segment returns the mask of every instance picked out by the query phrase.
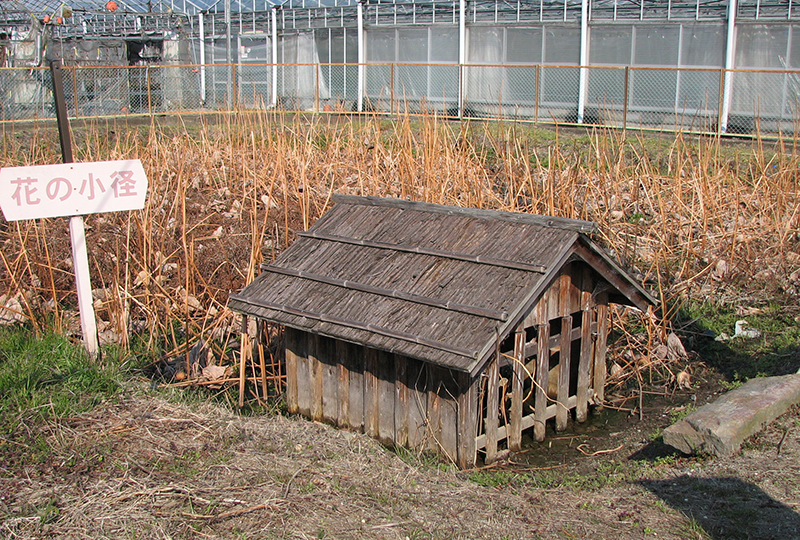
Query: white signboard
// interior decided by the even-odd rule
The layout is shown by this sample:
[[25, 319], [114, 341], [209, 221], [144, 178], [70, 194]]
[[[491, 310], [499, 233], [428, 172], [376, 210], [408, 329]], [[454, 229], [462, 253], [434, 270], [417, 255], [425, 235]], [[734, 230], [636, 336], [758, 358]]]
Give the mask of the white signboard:
[[52, 217], [81, 215], [143, 208], [148, 186], [148, 182], [140, 160], [128, 160], [59, 164], [24, 167], [0, 167], [0, 204], [6, 221]]

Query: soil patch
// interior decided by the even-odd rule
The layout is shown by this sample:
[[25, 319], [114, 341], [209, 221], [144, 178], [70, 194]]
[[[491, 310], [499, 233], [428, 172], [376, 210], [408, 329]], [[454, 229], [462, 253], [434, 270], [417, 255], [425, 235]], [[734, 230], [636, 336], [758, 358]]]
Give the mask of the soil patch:
[[[797, 538], [800, 534], [798, 472], [800, 465], [800, 411], [794, 409], [747, 442], [741, 454], [725, 459], [679, 457], [659, 443], [657, 432], [671, 421], [669, 414], [646, 414], [641, 423], [636, 416], [603, 414], [581, 432], [565, 432], [486, 468], [462, 471], [420, 455], [388, 450], [367, 436], [280, 414], [245, 418], [213, 404], [179, 404], [162, 395], [132, 388], [127, 395], [85, 414], [28, 430], [26, 436], [0, 442], [0, 532], [8, 538], [410, 538]], [[690, 395], [671, 396], [677, 408], [690, 401]]]

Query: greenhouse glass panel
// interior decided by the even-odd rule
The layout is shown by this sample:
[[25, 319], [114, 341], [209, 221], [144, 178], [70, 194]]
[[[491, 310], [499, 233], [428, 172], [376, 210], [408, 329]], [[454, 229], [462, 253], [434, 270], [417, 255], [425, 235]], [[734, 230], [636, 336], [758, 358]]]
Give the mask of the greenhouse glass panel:
[[670, 26], [636, 25], [635, 30], [633, 57], [633, 65], [646, 66], [677, 66], [680, 34], [680, 27], [674, 25]]
[[611, 65], [629, 65], [631, 60], [632, 27], [628, 26], [593, 26], [590, 30], [590, 64]]
[[762, 24], [755, 24], [751, 25], [737, 25], [735, 64], [737, 68], [759, 69], [764, 68], [782, 68], [786, 59], [789, 30], [788, 25]]
[[580, 27], [547, 26], [545, 29], [545, 41], [544, 45], [545, 49], [544, 58], [545, 63], [565, 65], [577, 65], [580, 59]]
[[[469, 47], [468, 56], [471, 64], [482, 64], [477, 66], [466, 67], [464, 71], [466, 80], [465, 99], [470, 106], [497, 104], [501, 98], [501, 92], [504, 85], [504, 71], [501, 67], [497, 66], [503, 62], [503, 29], [499, 27], [474, 27], [469, 29]], [[484, 64], [491, 64], [494, 66], [488, 66]]]
[[681, 65], [690, 66], [723, 67], [726, 41], [726, 27], [721, 24], [684, 24], [683, 28], [681, 58]]
[[[579, 69], [566, 67], [542, 67], [540, 75], [540, 103], [555, 110], [544, 113], [554, 116], [562, 114], [569, 118], [575, 115], [570, 111], [577, 110], [577, 105], [579, 93]], [[580, 28], [576, 27], [546, 26], [545, 30], [544, 57], [546, 63], [564, 65], [577, 65], [579, 60], [580, 38]], [[563, 108], [565, 112], [559, 110]]]
[[792, 69], [800, 69], [800, 25], [792, 25], [790, 28], [791, 44], [789, 52], [789, 58], [787, 64], [788, 67]]
[[524, 63], [535, 63], [537, 64], [542, 62], [542, 50], [543, 28], [506, 28], [506, 62], [511, 64]]
[[392, 62], [396, 61], [396, 33], [395, 29], [371, 28], [366, 31], [366, 57], [368, 62], [376, 63], [385, 62]]

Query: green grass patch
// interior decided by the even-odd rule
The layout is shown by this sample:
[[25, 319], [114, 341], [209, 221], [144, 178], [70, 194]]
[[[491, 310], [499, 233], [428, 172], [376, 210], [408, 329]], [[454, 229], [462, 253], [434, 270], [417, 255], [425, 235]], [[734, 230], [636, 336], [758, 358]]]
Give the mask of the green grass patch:
[[57, 334], [49, 333], [38, 336], [28, 327], [2, 327], [0, 331], [0, 433], [7, 434], [13, 432], [21, 422], [34, 424], [38, 421], [71, 416], [89, 410], [105, 399], [117, 393], [120, 387], [116, 362], [103, 363], [92, 360], [82, 347]]
[[[776, 303], [752, 307], [752, 312], [745, 316], [737, 312], [736, 307], [708, 302], [687, 302], [680, 310], [677, 319], [691, 322], [685, 329], [691, 348], [697, 351], [707, 364], [719, 370], [731, 385], [737, 385], [748, 379], [761, 376], [783, 375], [796, 372], [800, 366], [800, 324], [795, 319], [795, 314], [790, 310]], [[755, 338], [733, 337], [737, 320], [747, 320], [747, 326], [757, 329], [762, 335]], [[724, 341], [715, 341], [714, 337], [724, 333], [731, 337]]]

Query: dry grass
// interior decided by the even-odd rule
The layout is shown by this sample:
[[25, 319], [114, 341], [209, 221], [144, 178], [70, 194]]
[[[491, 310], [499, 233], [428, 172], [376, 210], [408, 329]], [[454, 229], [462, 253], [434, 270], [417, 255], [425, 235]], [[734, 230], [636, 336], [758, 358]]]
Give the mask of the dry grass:
[[[102, 338], [126, 343], [131, 332], [165, 340], [160, 347], [178, 350], [187, 338], [229, 331], [233, 318], [225, 308], [228, 291], [238, 290], [257, 273], [257, 265], [291, 244], [295, 230], [305, 229], [324, 212], [333, 193], [398, 197], [443, 204], [555, 215], [597, 221], [602, 243], [649, 285], [672, 310], [680, 298], [725, 294], [733, 283], [747, 283], [750, 291], [791, 289], [790, 273], [800, 265], [798, 159], [792, 142], [754, 140], [750, 146], [731, 146], [718, 139], [668, 136], [622, 140], [620, 133], [609, 131], [574, 132], [546, 131], [511, 123], [448, 123], [435, 116], [351, 119], [335, 116], [286, 116], [264, 113], [202, 118], [187, 126], [181, 120], [141, 125], [89, 124], [75, 129], [76, 161], [140, 158], [151, 182], [146, 207], [141, 211], [90, 216], [87, 220], [93, 281]], [[2, 289], [18, 299], [22, 310], [33, 322], [74, 330], [72, 275], [65, 220], [55, 219], [0, 224]], [[0, 166], [60, 162], [54, 126], [3, 126]]]

